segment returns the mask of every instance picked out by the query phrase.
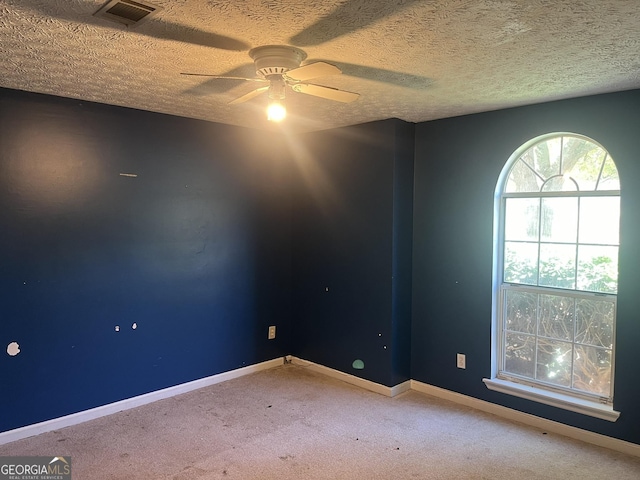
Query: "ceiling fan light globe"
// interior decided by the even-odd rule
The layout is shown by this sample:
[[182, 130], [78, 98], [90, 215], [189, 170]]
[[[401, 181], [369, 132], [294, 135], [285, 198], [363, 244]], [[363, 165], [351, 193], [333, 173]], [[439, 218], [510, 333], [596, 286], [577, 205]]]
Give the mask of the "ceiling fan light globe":
[[282, 103], [278, 102], [273, 102], [268, 105], [267, 111], [267, 117], [269, 121], [275, 122], [279, 122], [283, 121], [286, 117], [286, 109]]

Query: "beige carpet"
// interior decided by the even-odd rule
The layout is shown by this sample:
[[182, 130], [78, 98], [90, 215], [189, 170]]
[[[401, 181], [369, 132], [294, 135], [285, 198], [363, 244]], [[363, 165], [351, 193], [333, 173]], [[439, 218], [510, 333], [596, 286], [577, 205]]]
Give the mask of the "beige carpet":
[[292, 365], [278, 367], [82, 424], [0, 446], [0, 455], [71, 455], [73, 480], [160, 479], [184, 480], [245, 479], [363, 479], [595, 479], [636, 480], [640, 478], [640, 459], [503, 420], [497, 417], [411, 391], [391, 399]]

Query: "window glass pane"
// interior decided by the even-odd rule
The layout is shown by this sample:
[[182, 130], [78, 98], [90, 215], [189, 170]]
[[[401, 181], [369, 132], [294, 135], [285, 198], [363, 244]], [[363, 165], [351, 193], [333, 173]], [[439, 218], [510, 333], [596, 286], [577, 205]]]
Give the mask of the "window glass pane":
[[562, 172], [563, 174], [572, 170], [575, 165], [583, 158], [587, 152], [598, 146], [581, 137], [563, 136], [562, 139], [562, 157], [563, 165]]
[[535, 342], [535, 337], [527, 335], [507, 333], [505, 336], [505, 363], [504, 367], [505, 371], [511, 373], [533, 378], [534, 374]]
[[541, 237], [543, 241], [575, 243], [577, 238], [578, 214], [578, 198], [542, 198]]
[[574, 323], [575, 303], [573, 298], [553, 295], [540, 295], [539, 324], [538, 335], [546, 337], [564, 340], [573, 341], [574, 333]]
[[536, 198], [531, 199], [529, 198], [507, 198], [505, 206], [505, 240], [538, 241], [539, 208], [540, 200]]
[[617, 293], [618, 269], [618, 247], [604, 246], [596, 246], [580, 245], [578, 248], [578, 281], [577, 288], [581, 290], [605, 293]]
[[571, 176], [578, 183], [580, 191], [594, 191], [602, 165], [606, 157], [606, 151], [594, 143], [584, 139], [573, 137], [565, 137], [563, 152], [563, 174]]
[[605, 162], [604, 166], [598, 186], [597, 190], [620, 190], [620, 184], [617, 170], [614, 162], [612, 158], [608, 157]]
[[609, 348], [613, 347], [614, 306], [613, 302], [598, 300], [579, 299], [576, 303], [576, 336], [575, 341], [580, 343]]
[[540, 270], [539, 285], [552, 287], [574, 289], [575, 287], [575, 266], [576, 246], [563, 244], [541, 244], [540, 249]]
[[537, 294], [528, 293], [524, 292], [506, 291], [506, 312], [505, 327], [509, 330], [533, 334], [536, 334], [537, 314]]
[[612, 354], [612, 350], [580, 345], [576, 345], [575, 349], [574, 364], [574, 378], [573, 387], [579, 390], [607, 397], [611, 395], [611, 362]]
[[538, 340], [536, 378], [539, 380], [567, 387], [571, 385], [572, 344], [571, 343], [539, 338]]
[[586, 197], [581, 199], [580, 208], [580, 216], [579, 243], [584, 243], [618, 245], [619, 239], [620, 197], [617, 196], [613, 197]]
[[510, 172], [505, 188], [505, 192], [511, 193], [516, 192], [539, 192], [543, 182], [543, 180], [534, 173], [522, 160], [515, 161], [515, 163]]
[[561, 174], [560, 168], [561, 148], [561, 137], [556, 137], [538, 143], [526, 151], [521, 158], [541, 176], [545, 179]]
[[511, 283], [520, 283], [533, 285], [537, 285], [538, 269], [538, 243], [512, 242], [505, 242], [504, 275], [504, 281]]

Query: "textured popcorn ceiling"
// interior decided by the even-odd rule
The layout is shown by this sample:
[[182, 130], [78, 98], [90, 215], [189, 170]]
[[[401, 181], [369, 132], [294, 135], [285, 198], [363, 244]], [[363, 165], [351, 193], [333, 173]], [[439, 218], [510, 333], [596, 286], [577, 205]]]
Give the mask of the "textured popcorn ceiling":
[[288, 91], [289, 125], [304, 132], [396, 117], [411, 123], [550, 100], [640, 87], [640, 0], [433, 0], [152, 0], [164, 9], [144, 23], [131, 29], [92, 16], [105, 2], [101, 0], [0, 0], [0, 86], [257, 128], [269, 127], [264, 115], [265, 95], [231, 107], [227, 103], [255, 88], [256, 83], [183, 76], [180, 72], [197, 72], [226, 75], [255, 76], [248, 50], [259, 45], [286, 44], [300, 47], [309, 54], [305, 63], [322, 60], [338, 65], [345, 74], [318, 78], [313, 82], [362, 94], [355, 103], [343, 104]]

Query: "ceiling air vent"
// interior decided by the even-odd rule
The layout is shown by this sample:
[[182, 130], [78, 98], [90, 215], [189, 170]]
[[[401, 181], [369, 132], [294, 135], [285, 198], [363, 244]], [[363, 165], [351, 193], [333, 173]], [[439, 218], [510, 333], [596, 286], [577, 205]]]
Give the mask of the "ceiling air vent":
[[95, 13], [94, 16], [126, 25], [130, 27], [138, 25], [152, 16], [162, 8], [149, 3], [142, 3], [130, 0], [110, 0]]

